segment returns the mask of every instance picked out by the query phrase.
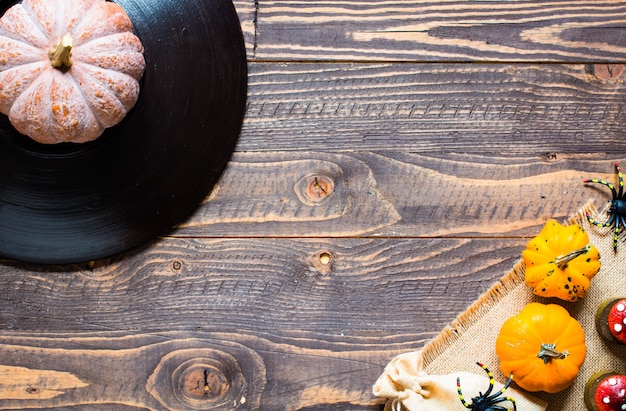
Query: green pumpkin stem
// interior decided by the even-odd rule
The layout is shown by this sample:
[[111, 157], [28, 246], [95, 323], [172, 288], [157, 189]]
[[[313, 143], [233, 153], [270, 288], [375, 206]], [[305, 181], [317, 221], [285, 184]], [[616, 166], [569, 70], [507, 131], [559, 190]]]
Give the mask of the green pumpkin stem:
[[71, 59], [71, 53], [73, 45], [73, 40], [70, 34], [68, 33], [56, 44], [48, 51], [48, 56], [53, 67], [61, 70], [65, 70], [70, 68], [72, 64]]
[[562, 359], [566, 358], [569, 354], [567, 350], [560, 352], [556, 351], [556, 344], [549, 344], [541, 343], [541, 349], [537, 356], [543, 360], [545, 365], [553, 359]]
[[584, 247], [564, 255], [558, 256], [554, 261], [558, 268], [562, 270], [566, 269], [569, 262], [579, 256], [585, 254], [590, 250], [591, 246], [590, 243]]

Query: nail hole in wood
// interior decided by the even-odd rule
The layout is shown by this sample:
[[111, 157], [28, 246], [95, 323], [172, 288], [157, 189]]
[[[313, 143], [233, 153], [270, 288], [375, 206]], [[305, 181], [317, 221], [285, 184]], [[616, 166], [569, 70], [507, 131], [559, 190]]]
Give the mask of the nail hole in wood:
[[329, 265], [331, 262], [331, 256], [330, 254], [326, 252], [322, 252], [321, 254], [320, 252], [319, 260], [322, 265], [325, 266]]
[[311, 268], [311, 275], [314, 275], [316, 273], [324, 275], [332, 273], [334, 257], [329, 251], [322, 250], [312, 255], [307, 258], [307, 262]]
[[172, 269], [177, 272], [181, 271], [183, 267], [183, 265], [182, 261], [178, 260], [174, 260], [171, 265]]

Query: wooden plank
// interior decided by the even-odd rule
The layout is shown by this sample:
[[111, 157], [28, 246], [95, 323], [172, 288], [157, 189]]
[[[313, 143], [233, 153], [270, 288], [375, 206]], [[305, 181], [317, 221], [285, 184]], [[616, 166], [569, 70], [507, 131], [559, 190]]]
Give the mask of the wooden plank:
[[106, 403], [111, 410], [149, 410], [153, 411], [227, 409], [253, 410], [260, 409], [295, 411], [311, 406], [338, 406], [342, 409], [379, 409], [380, 400], [372, 395], [369, 380], [382, 371], [384, 364], [399, 350], [380, 341], [349, 349], [345, 345], [314, 340], [284, 338], [275, 340], [242, 334], [165, 332], [157, 334], [136, 334], [106, 333], [77, 335], [45, 334], [38, 337], [17, 335], [0, 335], [0, 362], [7, 365], [0, 366], [0, 406], [3, 410], [16, 409], [94, 409]]
[[355, 151], [398, 151], [422, 153], [462, 153], [493, 156], [523, 156], [534, 157], [547, 153], [565, 154], [626, 152], [625, 130], [626, 112], [623, 66], [611, 66], [610, 74], [606, 65], [437, 64], [264, 64], [249, 64], [249, 100], [238, 151], [298, 151], [302, 150], [332, 152]]
[[245, 42], [246, 54], [250, 59], [256, 54], [257, 30], [258, 6], [258, 1], [254, 0], [236, 0], [233, 1], [240, 23]]
[[613, 161], [626, 163], [624, 79], [626, 1], [607, 1], [356, 1], [234, 0], [246, 42], [250, 73], [249, 104], [238, 148], [220, 183], [194, 214], [167, 236], [118, 256], [84, 265], [44, 266], [0, 261], [0, 408], [110, 411], [224, 408], [282, 410], [330, 409], [381, 410], [380, 399], [373, 398], [370, 387], [393, 355], [420, 348], [518, 262], [523, 245], [547, 218], [565, 218], [593, 197], [602, 205], [609, 196], [605, 187], [586, 188], [581, 180], [592, 176], [614, 181]]
[[[324, 406], [346, 409], [379, 409], [380, 400], [372, 397], [371, 386], [386, 364], [397, 353], [418, 349], [513, 266], [525, 241], [521, 239], [380, 239], [299, 240], [277, 239], [162, 239], [143, 249], [90, 265], [58, 266], [27, 265], [4, 261], [0, 268], [2, 294], [0, 308], [0, 409], [72, 409], [77, 406], [98, 410], [133, 410], [200, 409], [225, 402], [244, 410], [262, 409], [293, 410]], [[204, 371], [208, 368], [211, 393], [204, 392]]]
[[348, 61], [472, 61], [528, 62], [626, 62], [626, 36], [622, 27], [626, 21], [626, 2], [622, 1], [459, 1], [405, 0], [383, 1], [365, 0], [311, 1], [293, 0], [235, 0], [236, 7], [246, 16], [253, 15], [253, 24], [247, 18], [243, 25], [247, 33], [249, 55], [250, 59], [282, 61], [319, 60]]
[[487, 156], [435, 153], [431, 155], [392, 152], [378, 153], [350, 153], [334, 154], [304, 151], [296, 153], [236, 153], [218, 185], [190, 219], [170, 234], [179, 237], [314, 237], [467, 237], [526, 236], [535, 234], [548, 218], [563, 220], [575, 213], [592, 199], [601, 208], [610, 197], [610, 191], [597, 186], [586, 186], [582, 180], [595, 177], [617, 182], [613, 165], [616, 161], [626, 165], [626, 158], [599, 155], [556, 153], [531, 157]]
[[144, 249], [89, 266], [43, 266], [4, 262], [0, 267], [3, 295], [1, 302], [0, 330], [43, 332], [117, 331], [134, 332], [160, 332], [166, 330], [241, 331], [284, 335], [288, 333], [356, 343], [375, 337], [421, 342], [431, 337], [510, 269], [519, 258], [525, 239], [277, 239], [164, 239]]

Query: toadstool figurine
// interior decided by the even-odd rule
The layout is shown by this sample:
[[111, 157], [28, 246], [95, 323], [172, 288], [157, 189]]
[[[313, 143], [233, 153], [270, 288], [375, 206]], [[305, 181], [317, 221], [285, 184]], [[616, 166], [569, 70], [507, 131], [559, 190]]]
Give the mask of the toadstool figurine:
[[600, 372], [593, 375], [586, 384], [584, 395], [585, 403], [589, 411], [617, 411], [626, 410], [626, 375], [607, 372]]
[[97, 139], [105, 129], [119, 123], [137, 102], [139, 93], [139, 81], [146, 67], [142, 43], [133, 32], [133, 23], [120, 5], [106, 0], [24, 0], [8, 9], [0, 19], [0, 112], [6, 115], [17, 131], [40, 143], [49, 144], [65, 142], [83, 143]]
[[598, 309], [595, 320], [597, 331], [606, 341], [618, 344], [626, 344], [626, 298], [619, 298], [615, 299], [610, 299], [603, 302]]

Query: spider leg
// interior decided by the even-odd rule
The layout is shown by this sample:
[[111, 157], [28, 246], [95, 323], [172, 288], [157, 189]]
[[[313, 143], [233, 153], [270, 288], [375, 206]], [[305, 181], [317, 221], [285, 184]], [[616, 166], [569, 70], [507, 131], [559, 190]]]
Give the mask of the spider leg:
[[487, 397], [487, 400], [491, 402], [492, 401], [494, 401], [496, 402], [494, 403], [502, 402], [508, 400], [508, 397], [503, 397], [497, 401], [494, 400], [497, 400], [506, 391], [513, 379], [513, 374], [511, 373], [508, 380], [500, 390], [492, 395]]
[[[483, 364], [479, 362], [475, 363], [480, 366], [487, 374], [489, 378], [489, 387], [487, 391], [484, 394], [485, 397], [489, 397], [489, 396], [492, 391], [494, 387], [495, 381], [494, 377], [491, 371]], [[499, 395], [497, 393], [496, 397]]]
[[[503, 394], [509, 386], [513, 380], [513, 374], [512, 372], [507, 381], [502, 388], [496, 393], [486, 397], [490, 400], [494, 400]], [[493, 375], [490, 375], [490, 378], [493, 379]], [[495, 384], [495, 379], [494, 382]]]
[[[513, 411], [517, 411], [517, 409], [515, 400], [511, 397], [507, 397], [504, 399], [512, 403], [513, 407]], [[507, 409], [508, 411], [508, 408]]]
[[619, 166], [616, 162], [615, 164], [615, 166], [618, 176], [619, 188], [619, 192], [618, 197], [620, 197], [621, 198], [623, 194], [623, 188], [624, 186], [623, 175]]
[[582, 181], [585, 183], [594, 183], [604, 185], [608, 187], [612, 192], [613, 196], [614, 199], [618, 197], [618, 194], [613, 184], [608, 182], [604, 180], [594, 179], [589, 179]]
[[[510, 411], [510, 409], [503, 406], [497, 405], [492, 405], [490, 409], [494, 411]], [[513, 407], [513, 411], [517, 411], [516, 404], [514, 399], [510, 397], [505, 397], [507, 398], [503, 398], [502, 401], [498, 401], [500, 402], [505, 401], [509, 401], [512, 403]]]
[[458, 396], [462, 404], [465, 408], [472, 409], [472, 405], [467, 402], [464, 398], [463, 394], [462, 393], [461, 386], [460, 377], [457, 377], [457, 390]]
[[[618, 216], [620, 217], [615, 219], [615, 225], [613, 239], [613, 247], [614, 253], [617, 253], [618, 241], [619, 235], [624, 225], [623, 223], [624, 219], [624, 217], [622, 216]], [[620, 222], [622, 222], [622, 224], [620, 227]]]
[[499, 400], [490, 404], [492, 404], [491, 409], [495, 411], [510, 411], [509, 408], [502, 406], [498, 405], [494, 405], [502, 402], [507, 401], [511, 402], [513, 406], [513, 411], [517, 411], [516, 404], [515, 400], [511, 397], [503, 397]]
[[[626, 226], [626, 216], [619, 215], [617, 221], [619, 221], [620, 227], [619, 233], [615, 233], [615, 236], [618, 237], [621, 232]], [[613, 239], [616, 240], [618, 239]], [[617, 226], [617, 223], [616, 224]]]
[[607, 227], [611, 226], [615, 221], [615, 215], [610, 213], [609, 218], [606, 222], [602, 223], [597, 221], [591, 217], [591, 216], [587, 211], [586, 216], [588, 221], [592, 224], [596, 226], [604, 228]]

